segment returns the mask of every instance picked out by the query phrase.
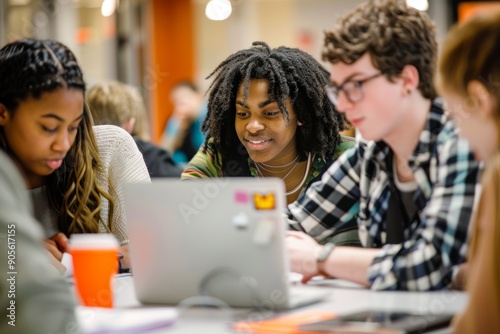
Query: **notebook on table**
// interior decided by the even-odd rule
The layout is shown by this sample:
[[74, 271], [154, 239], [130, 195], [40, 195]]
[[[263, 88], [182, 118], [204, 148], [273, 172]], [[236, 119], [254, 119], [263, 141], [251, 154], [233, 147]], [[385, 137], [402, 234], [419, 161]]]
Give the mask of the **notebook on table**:
[[138, 301], [148, 304], [177, 304], [181, 303], [216, 304], [238, 307], [252, 307], [269, 309], [289, 309], [319, 301], [328, 295], [328, 290], [318, 287], [291, 286], [288, 279], [289, 265], [284, 245], [287, 228], [283, 213], [286, 205], [284, 185], [282, 179], [272, 178], [261, 179], [251, 178], [217, 178], [182, 181], [170, 179], [156, 179], [150, 184], [127, 184], [124, 189], [131, 264]]

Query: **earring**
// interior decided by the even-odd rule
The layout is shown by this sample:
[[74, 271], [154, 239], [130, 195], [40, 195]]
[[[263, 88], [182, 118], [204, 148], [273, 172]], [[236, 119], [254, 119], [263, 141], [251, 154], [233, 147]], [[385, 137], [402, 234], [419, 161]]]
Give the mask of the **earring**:
[[298, 121], [297, 120], [297, 125], [300, 126], [304, 125], [303, 124], [302, 122]]

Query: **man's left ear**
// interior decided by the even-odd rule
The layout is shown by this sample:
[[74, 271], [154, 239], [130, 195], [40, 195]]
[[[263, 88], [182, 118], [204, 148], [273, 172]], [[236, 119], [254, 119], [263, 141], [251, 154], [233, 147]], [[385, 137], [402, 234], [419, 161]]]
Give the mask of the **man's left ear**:
[[10, 115], [7, 109], [4, 105], [0, 103], [0, 125], [5, 125], [8, 120], [9, 120], [10, 116]]
[[419, 73], [415, 66], [411, 65], [405, 65], [401, 73], [401, 77], [403, 81], [403, 95], [407, 95], [413, 91], [418, 88], [419, 82]]
[[467, 84], [467, 91], [470, 96], [477, 102], [477, 112], [479, 112], [481, 116], [489, 117], [493, 117], [494, 109], [495, 102], [493, 94], [492, 95], [486, 86], [477, 80], [473, 80]]

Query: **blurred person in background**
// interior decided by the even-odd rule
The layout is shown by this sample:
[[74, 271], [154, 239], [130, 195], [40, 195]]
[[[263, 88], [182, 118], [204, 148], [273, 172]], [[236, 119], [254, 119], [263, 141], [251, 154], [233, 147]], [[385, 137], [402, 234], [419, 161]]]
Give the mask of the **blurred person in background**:
[[455, 26], [449, 33], [443, 47], [439, 67], [439, 87], [452, 117], [456, 120], [462, 136], [469, 140], [476, 153], [476, 158], [485, 161], [486, 169], [482, 179], [482, 192], [473, 228], [469, 259], [455, 277], [455, 286], [465, 287], [469, 293], [469, 302], [464, 312], [453, 321], [455, 333], [500, 333], [500, 159], [500, 11], [487, 15], [482, 15], [471, 19], [460, 26]]
[[118, 126], [124, 129], [131, 134], [137, 133], [134, 139], [143, 156], [145, 162], [151, 177], [180, 177], [183, 169], [174, 162], [169, 152], [162, 148], [153, 144], [147, 140], [142, 139], [148, 134], [136, 130], [137, 123], [147, 124], [145, 108], [144, 102], [139, 92], [135, 87], [116, 81], [110, 81], [94, 85], [88, 92], [87, 96], [87, 100], [95, 125], [102, 125], [109, 124]]
[[183, 164], [187, 163], [195, 155], [205, 138], [201, 128], [202, 123], [207, 113], [207, 106], [204, 100], [203, 96], [194, 83], [190, 81], [180, 81], [174, 85], [171, 90], [170, 97], [174, 107], [173, 113], [168, 122], [162, 139], [163, 145], [169, 152], [172, 152], [173, 158], [176, 163]]

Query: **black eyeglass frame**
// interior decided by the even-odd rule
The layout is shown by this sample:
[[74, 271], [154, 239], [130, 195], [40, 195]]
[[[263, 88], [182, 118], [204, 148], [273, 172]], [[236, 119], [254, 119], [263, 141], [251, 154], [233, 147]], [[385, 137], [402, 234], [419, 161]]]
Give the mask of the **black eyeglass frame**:
[[[331, 83], [326, 85], [324, 89], [325, 89], [328, 97], [332, 103], [336, 105], [338, 101], [338, 97], [341, 91], [343, 91], [346, 97], [351, 103], [355, 103], [361, 101], [364, 96], [364, 85], [369, 81], [384, 75], [384, 72], [380, 72], [361, 80], [350, 80], [346, 82], [339, 86], [337, 86]], [[353, 99], [352, 92], [357, 90], [359, 93]], [[348, 86], [352, 84], [352, 87]], [[347, 89], [345, 88], [347, 84]]]

